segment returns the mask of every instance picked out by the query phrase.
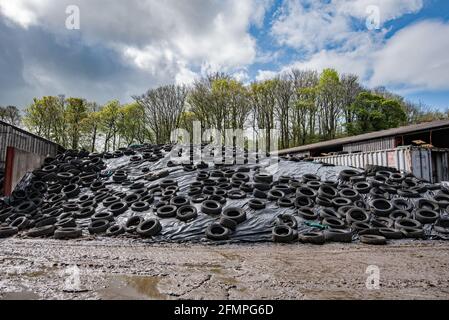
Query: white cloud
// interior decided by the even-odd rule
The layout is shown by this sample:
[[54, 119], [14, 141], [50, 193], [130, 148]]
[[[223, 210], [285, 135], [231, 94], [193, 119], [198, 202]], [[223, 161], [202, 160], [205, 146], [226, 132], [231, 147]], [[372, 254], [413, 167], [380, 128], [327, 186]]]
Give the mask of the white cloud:
[[422, 0], [334, 0], [328, 3], [321, 1], [299, 0], [285, 0], [273, 25], [271, 30], [272, 34], [277, 40], [279, 44], [302, 50], [308, 53], [313, 53], [331, 47], [339, 47], [339, 50], [349, 50], [354, 41], [361, 33], [365, 33], [368, 29], [362, 30], [355, 30], [353, 26], [353, 19], [358, 19], [361, 23], [368, 18], [370, 14], [366, 9], [370, 6], [377, 6], [379, 9], [381, 23], [397, 18], [407, 13], [411, 13], [419, 11], [423, 5]]
[[343, 14], [361, 19], [365, 19], [368, 15], [367, 10], [368, 6], [376, 6], [379, 8], [380, 16], [380, 22], [383, 23], [399, 17], [405, 14], [414, 13], [422, 9], [423, 5], [423, 0], [342, 0], [332, 1], [335, 5], [337, 11]]
[[0, 0], [0, 13], [7, 17], [24, 28], [28, 28], [29, 26], [37, 23], [38, 19], [38, 15], [40, 10], [48, 5], [48, 1], [31, 0], [23, 1]]
[[416, 90], [428, 90], [449, 89], [449, 36], [449, 23], [445, 23], [438, 21], [424, 21], [417, 24], [409, 26], [398, 32], [390, 39], [386, 43], [382, 49], [375, 53], [374, 58], [373, 75], [370, 81], [370, 85], [386, 85], [396, 87], [401, 87]]
[[271, 79], [276, 77], [279, 73], [280, 72], [277, 72], [269, 70], [258, 70], [258, 74], [256, 76], [256, 80], [258, 81], [262, 81]]
[[80, 9], [81, 26], [80, 35], [84, 43], [107, 45], [119, 51], [138, 68], [154, 75], [160, 72], [171, 74], [174, 78], [181, 79], [193, 76], [192, 69], [202, 68], [204, 72], [214, 70], [231, 71], [239, 69], [253, 63], [256, 57], [257, 49], [256, 40], [249, 34], [250, 25], [262, 26], [267, 7], [272, 4], [272, 0], [240, 0], [212, 1], [194, 0], [184, 1], [172, 0], [162, 1], [140, 0], [128, 0], [125, 5], [120, 2], [101, 0], [94, 1], [82, 0], [47, 0], [43, 1], [31, 0], [0, 0], [1, 13], [24, 28], [33, 25], [39, 26], [63, 38], [74, 33], [64, 28], [66, 16], [65, 9], [67, 5], [77, 5]]

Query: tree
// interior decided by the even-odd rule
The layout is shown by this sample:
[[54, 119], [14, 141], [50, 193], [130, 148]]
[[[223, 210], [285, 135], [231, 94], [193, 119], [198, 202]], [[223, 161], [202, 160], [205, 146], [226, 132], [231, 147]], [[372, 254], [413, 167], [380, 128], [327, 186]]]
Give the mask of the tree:
[[345, 121], [348, 125], [354, 120], [354, 116], [352, 112], [351, 106], [354, 102], [359, 93], [362, 91], [362, 88], [358, 81], [358, 76], [351, 74], [342, 75], [341, 80], [342, 108], [343, 107], [345, 117]]
[[353, 112], [356, 120], [348, 125], [348, 132], [352, 135], [381, 130], [397, 127], [406, 123], [407, 119], [406, 113], [398, 101], [384, 98], [381, 96], [367, 92], [362, 92], [357, 97], [351, 108], [351, 112]]
[[87, 116], [81, 121], [81, 129], [82, 135], [81, 137], [83, 141], [82, 144], [84, 148], [93, 152], [96, 150], [96, 147], [99, 130], [100, 114], [100, 107], [97, 103], [93, 102], [87, 102], [86, 105], [87, 112]]
[[65, 115], [67, 129], [67, 133], [69, 138], [69, 143], [72, 149], [78, 150], [79, 144], [81, 138], [82, 130], [81, 131], [83, 121], [88, 117], [88, 111], [86, 101], [82, 99], [78, 98], [69, 98], [66, 100], [67, 104], [64, 117]]
[[320, 76], [319, 82], [317, 88], [317, 98], [316, 102], [320, 113], [320, 121], [322, 133], [325, 139], [333, 139], [336, 137], [336, 133], [338, 122], [342, 109], [342, 102], [341, 98], [342, 92], [342, 88], [338, 73], [332, 69], [325, 69]]
[[274, 95], [276, 100], [275, 110], [277, 119], [278, 119], [280, 132], [280, 137], [279, 146], [281, 149], [288, 148], [290, 143], [289, 128], [290, 123], [289, 122], [290, 117], [289, 116], [291, 105], [292, 99], [294, 95], [294, 87], [292, 81], [288, 77], [284, 76], [275, 79]]
[[40, 99], [37, 98], [33, 99], [33, 103], [26, 109], [23, 121], [28, 130], [65, 147], [67, 147], [66, 143], [67, 134], [65, 118], [65, 100], [63, 96], [45, 96]]
[[136, 142], [142, 144], [147, 140], [151, 140], [151, 134], [149, 130], [145, 127], [145, 111], [143, 107], [137, 103], [132, 103], [123, 106], [120, 110], [119, 133], [121, 137], [125, 140], [125, 142], [128, 146]]
[[292, 114], [291, 120], [292, 140], [292, 145], [298, 145], [313, 141], [316, 131], [316, 122], [317, 114], [316, 97], [317, 87], [319, 79], [317, 71], [304, 71], [296, 69], [293, 69], [290, 76], [292, 80], [294, 88], [293, 107], [291, 112]]
[[274, 110], [276, 102], [275, 93], [276, 84], [276, 80], [267, 80], [257, 83], [253, 83], [251, 86], [251, 92], [253, 107], [253, 116], [254, 114], [253, 129], [258, 135], [259, 133], [258, 129], [266, 129], [266, 137], [265, 139], [266, 149], [265, 151], [269, 152], [272, 141], [271, 133], [271, 129], [274, 129], [275, 125], [275, 115]]
[[1, 107], [0, 105], [0, 120], [1, 120], [7, 123], [17, 126], [19, 126], [21, 122], [21, 116], [20, 111], [17, 107], [13, 106]]
[[112, 140], [112, 149], [115, 150], [117, 141], [117, 134], [119, 130], [120, 112], [120, 103], [116, 100], [112, 100], [107, 103], [98, 113], [99, 129], [104, 135], [104, 152], [110, 151], [110, 144]]
[[193, 113], [196, 119], [200, 121], [203, 130], [206, 128], [213, 128], [221, 131], [223, 140], [225, 137], [225, 129], [243, 129], [251, 111], [251, 103], [249, 90], [240, 82], [232, 78], [228, 75], [220, 73], [216, 73], [196, 81], [188, 96], [188, 102], [190, 107], [189, 111]]
[[167, 85], [155, 89], [151, 89], [141, 96], [135, 96], [133, 97], [138, 104], [144, 108], [145, 112], [146, 122], [151, 132], [155, 137], [156, 143], [166, 143], [170, 141], [171, 133], [174, 129], [178, 128], [180, 117], [184, 109], [187, 93], [187, 89], [185, 86], [173, 85]]

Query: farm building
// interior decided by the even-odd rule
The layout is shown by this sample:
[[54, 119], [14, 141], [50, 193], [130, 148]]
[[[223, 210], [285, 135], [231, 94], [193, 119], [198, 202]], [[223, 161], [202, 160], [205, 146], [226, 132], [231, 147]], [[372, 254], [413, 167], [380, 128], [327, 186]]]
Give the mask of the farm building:
[[[63, 149], [55, 143], [0, 120], [0, 195], [1, 193], [2, 185], [7, 183], [7, 177], [9, 171], [9, 188], [13, 188], [18, 179], [20, 179], [26, 171], [39, 167], [47, 156], [55, 156], [58, 151]], [[11, 164], [11, 169], [5, 168], [8, 156]]]
[[418, 177], [430, 182], [449, 181], [448, 157], [449, 153], [449, 119], [430, 122], [396, 128], [326, 141], [278, 151], [279, 155], [295, 154], [301, 156], [309, 156], [326, 163], [363, 168], [369, 164], [393, 167], [399, 170], [413, 173]]

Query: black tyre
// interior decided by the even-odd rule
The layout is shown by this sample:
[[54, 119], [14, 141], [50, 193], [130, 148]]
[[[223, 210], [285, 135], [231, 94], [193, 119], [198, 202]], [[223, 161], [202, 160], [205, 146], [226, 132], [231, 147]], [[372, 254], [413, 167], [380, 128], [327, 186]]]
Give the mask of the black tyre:
[[94, 214], [91, 218], [92, 221], [99, 220], [115, 221], [114, 220], [114, 215], [112, 212], [108, 212], [104, 211], [103, 212], [99, 212]]
[[15, 219], [10, 225], [10, 227], [14, 227], [18, 229], [19, 231], [28, 228], [30, 221], [27, 217], [23, 216]]
[[423, 224], [431, 224], [435, 222], [440, 218], [440, 214], [437, 212], [432, 210], [426, 209], [419, 209], [415, 211], [415, 219]]
[[59, 228], [55, 230], [54, 234], [54, 238], [57, 239], [71, 239], [80, 238], [82, 235], [82, 231], [80, 228], [74, 227], [62, 227], [64, 228]]
[[301, 197], [306, 197], [310, 198], [315, 199], [317, 195], [317, 192], [313, 189], [312, 188], [303, 186], [296, 189], [296, 196]]
[[134, 233], [139, 225], [144, 221], [144, 218], [140, 216], [133, 216], [127, 219], [125, 226], [125, 231], [128, 233]]
[[422, 209], [426, 209], [434, 211], [438, 211], [439, 210], [439, 206], [437, 202], [430, 200], [422, 198], [423, 199], [418, 199], [416, 203], [417, 208]]
[[266, 203], [263, 201], [259, 199], [250, 199], [248, 202], [248, 206], [253, 209], [256, 210], [264, 209], [266, 207]]
[[149, 219], [144, 221], [137, 227], [136, 232], [138, 234], [142, 237], [152, 237], [156, 235], [162, 231], [162, 226], [160, 223], [158, 219]]
[[109, 211], [114, 215], [112, 216], [117, 216], [121, 214], [122, 214], [128, 210], [128, 204], [123, 202], [115, 202], [117, 203], [113, 203], [109, 208]]
[[172, 218], [176, 217], [176, 211], [179, 209], [175, 206], [171, 205], [166, 205], [159, 207], [156, 212], [157, 216], [164, 219], [167, 218]]
[[191, 197], [192, 204], [193, 203], [201, 203], [205, 201], [206, 199], [207, 201], [208, 196], [204, 194], [198, 194]]
[[207, 227], [205, 232], [206, 236], [208, 239], [217, 241], [218, 240], [225, 240], [229, 239], [230, 233], [230, 229], [227, 228], [218, 223], [212, 223]]
[[372, 201], [371, 205], [373, 213], [377, 216], [384, 217], [388, 217], [390, 213], [394, 210], [393, 206], [388, 200], [384, 199], [376, 199]]
[[320, 218], [324, 219], [325, 218], [333, 218], [340, 219], [341, 217], [339, 213], [332, 208], [321, 208], [319, 211]]
[[422, 224], [418, 221], [413, 219], [408, 218], [404, 218], [402, 219], [397, 219], [395, 222], [394, 227], [399, 230], [410, 228], [414, 229], [418, 228], [422, 228]]
[[182, 221], [187, 221], [195, 219], [198, 215], [196, 207], [191, 205], [186, 205], [178, 208], [177, 211], [176, 215], [177, 219], [181, 220]]
[[241, 199], [246, 198], [246, 193], [244, 191], [240, 190], [229, 190], [227, 193], [227, 197], [230, 199]]
[[391, 213], [390, 212], [389, 218], [393, 220], [396, 220], [405, 218], [409, 218], [411, 217], [411, 213], [407, 211], [403, 210], [396, 210]]
[[224, 227], [229, 229], [233, 231], [235, 230], [238, 224], [237, 223], [235, 220], [222, 216], [219, 221], [218, 223]]
[[299, 237], [299, 241], [303, 243], [315, 244], [320, 245], [324, 244], [326, 240], [324, 234], [321, 232], [306, 232], [308, 233], [300, 234]]
[[398, 198], [396, 198], [391, 201], [391, 202], [394, 208], [394, 210], [404, 210], [410, 212], [413, 210], [413, 205], [411, 201], [408, 201], [404, 199]]
[[346, 170], [342, 170], [339, 174], [339, 179], [343, 181], [349, 181], [352, 176], [356, 176], [360, 175], [360, 172], [352, 169], [344, 169]]
[[332, 199], [336, 197], [338, 195], [338, 191], [334, 187], [327, 184], [323, 184], [318, 190], [318, 196], [323, 197], [328, 199]]
[[42, 217], [35, 220], [35, 227], [40, 227], [52, 225], [56, 223], [57, 221], [57, 217], [49, 216], [42, 216]]
[[88, 227], [88, 230], [90, 234], [98, 234], [103, 233], [108, 229], [110, 225], [110, 221], [108, 220], [102, 219], [104, 220], [96, 220], [92, 221]]
[[328, 208], [333, 207], [333, 205], [332, 200], [329, 199], [324, 197], [318, 196], [316, 199], [316, 204], [320, 205], [320, 206]]
[[345, 222], [339, 219], [331, 217], [327, 217], [329, 218], [324, 218], [322, 222], [323, 225], [328, 227], [332, 229], [342, 229], [346, 228], [346, 226]]
[[79, 186], [74, 184], [70, 184], [63, 188], [62, 191], [68, 199], [69, 198], [73, 198], [79, 195], [80, 191], [80, 190]]
[[18, 233], [18, 231], [19, 231], [17, 227], [7, 226], [3, 226], [5, 227], [0, 227], [0, 238], [5, 238], [10, 237]]
[[277, 202], [278, 206], [281, 207], [285, 208], [289, 207], [293, 207], [294, 205], [294, 201], [292, 199], [285, 197], [281, 198], [279, 198]]
[[361, 235], [360, 238], [360, 240], [362, 243], [374, 245], [385, 245], [387, 242], [385, 237], [384, 236], [376, 235]]
[[360, 199], [360, 194], [356, 190], [348, 188], [344, 188], [339, 191], [339, 195], [340, 197], [349, 199], [353, 202]]
[[332, 205], [337, 208], [344, 206], [347, 206], [352, 205], [352, 201], [349, 199], [341, 197], [337, 197], [331, 200], [332, 204]]
[[45, 237], [54, 235], [55, 227], [54, 225], [47, 225], [45, 226], [32, 228], [27, 232], [27, 236], [32, 237]]
[[89, 208], [85, 208], [79, 211], [74, 213], [74, 217], [77, 219], [81, 219], [90, 217], [95, 214], [95, 208], [91, 207]]
[[296, 230], [298, 225], [298, 223], [296, 219], [293, 215], [284, 213], [285, 214], [281, 214], [276, 218], [275, 223], [277, 225], [287, 225], [293, 229]]
[[326, 241], [337, 242], [343, 242], [347, 243], [352, 242], [352, 233], [350, 230], [340, 229], [333, 229], [329, 228], [324, 231], [324, 233]]
[[253, 196], [258, 199], [267, 199], [267, 193], [264, 192], [260, 190], [256, 189], [253, 192]]
[[362, 181], [354, 184], [354, 190], [355, 190], [361, 194], [367, 194], [369, 193], [371, 189], [371, 184], [368, 182]]
[[233, 220], [238, 224], [244, 222], [247, 218], [246, 213], [242, 208], [236, 207], [229, 207], [222, 211], [222, 216]]
[[170, 199], [170, 205], [176, 206], [177, 208], [191, 204], [190, 203], [190, 199], [184, 196], [176, 196]]
[[368, 222], [370, 218], [368, 213], [363, 210], [364, 209], [356, 208], [351, 208], [346, 214], [346, 221], [350, 224], [354, 223], [355, 222]]
[[115, 224], [111, 226], [106, 230], [106, 236], [112, 237], [113, 236], [117, 236], [125, 233], [125, 229], [122, 225], [116, 224]]
[[295, 207], [299, 208], [300, 207], [314, 207], [314, 203], [313, 199], [308, 197], [301, 196], [296, 198], [294, 202]]
[[222, 210], [222, 206], [219, 202], [212, 200], [207, 200], [203, 202], [201, 206], [201, 212], [202, 212], [209, 215], [218, 215], [220, 214]]
[[380, 234], [384, 236], [387, 239], [402, 239], [404, 235], [403, 234], [402, 232], [393, 228], [379, 228], [379, 230]]
[[307, 207], [300, 207], [297, 212], [303, 219], [308, 220], [317, 220], [319, 216], [319, 214], [318, 213], [313, 211], [311, 208]]
[[77, 225], [75, 219], [73, 218], [68, 217], [68, 218], [61, 219], [56, 222], [55, 225], [56, 228], [69, 228], [76, 227]]
[[298, 235], [297, 236], [297, 232], [287, 225], [277, 225], [279, 226], [274, 226], [272, 230], [272, 238], [274, 242], [284, 243], [288, 243], [293, 241], [297, 239]]

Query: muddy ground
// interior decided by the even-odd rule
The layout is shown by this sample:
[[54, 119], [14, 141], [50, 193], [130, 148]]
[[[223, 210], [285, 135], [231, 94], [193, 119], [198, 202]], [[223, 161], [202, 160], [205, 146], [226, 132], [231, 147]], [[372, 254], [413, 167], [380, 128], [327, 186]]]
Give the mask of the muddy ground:
[[[384, 246], [372, 246], [360, 244], [329, 244], [318, 246], [297, 244], [281, 245], [267, 243], [259, 244], [222, 245], [218, 246], [195, 244], [148, 244], [123, 240], [89, 240], [69, 241], [22, 239], [13, 238], [0, 241], [0, 299], [7, 299], [449, 299], [449, 243], [435, 241], [394, 243]], [[366, 283], [368, 275], [365, 271], [369, 265], [377, 265], [380, 273], [380, 289], [368, 289]]]

